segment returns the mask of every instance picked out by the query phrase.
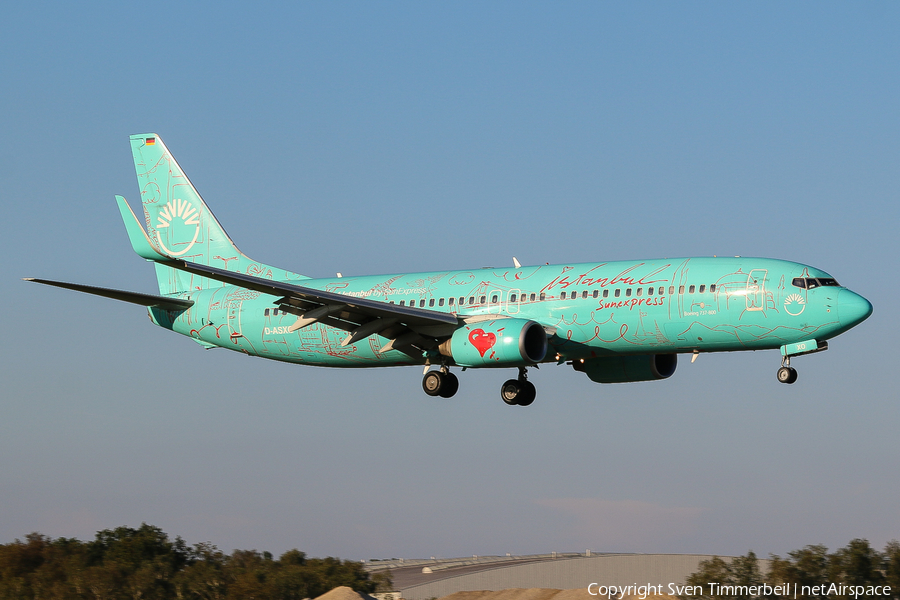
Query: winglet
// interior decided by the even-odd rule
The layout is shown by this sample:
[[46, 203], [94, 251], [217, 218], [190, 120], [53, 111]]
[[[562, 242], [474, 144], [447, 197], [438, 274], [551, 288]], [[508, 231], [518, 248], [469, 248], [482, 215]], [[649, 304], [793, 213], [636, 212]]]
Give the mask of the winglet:
[[138, 220], [130, 206], [122, 196], [116, 195], [116, 199], [125, 227], [128, 236], [134, 250], [140, 257], [150, 260], [167, 260], [168, 258], [157, 251], [153, 246], [144, 228]]

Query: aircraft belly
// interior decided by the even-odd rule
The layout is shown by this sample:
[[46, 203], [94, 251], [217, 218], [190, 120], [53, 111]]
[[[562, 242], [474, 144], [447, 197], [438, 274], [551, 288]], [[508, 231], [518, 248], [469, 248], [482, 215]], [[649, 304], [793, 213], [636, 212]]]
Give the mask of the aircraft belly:
[[665, 353], [677, 349], [664, 329], [666, 314], [661, 301], [659, 307], [636, 307], [626, 306], [607, 309], [602, 304], [587, 313], [583, 310], [569, 313], [563, 311], [553, 319], [556, 334], [550, 338], [551, 358], [557, 354], [568, 359], [586, 358], [608, 354], [631, 353]]
[[[279, 325], [272, 327], [262, 327], [261, 334], [267, 357], [275, 357], [274, 353], [281, 353], [288, 361], [311, 365], [335, 367], [360, 367], [393, 366], [414, 364], [413, 360], [406, 354], [393, 350], [383, 353], [378, 350], [388, 341], [377, 336], [370, 336], [343, 347], [340, 342], [348, 336], [345, 331], [316, 323], [292, 332], [288, 331], [288, 325]], [[288, 320], [292, 323], [297, 319], [291, 315]]]

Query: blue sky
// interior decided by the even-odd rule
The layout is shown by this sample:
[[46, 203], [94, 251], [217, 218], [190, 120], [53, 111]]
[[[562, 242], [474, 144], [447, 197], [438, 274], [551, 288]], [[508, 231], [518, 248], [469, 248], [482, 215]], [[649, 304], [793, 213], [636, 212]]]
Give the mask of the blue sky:
[[[191, 542], [210, 541], [224, 549], [301, 550], [356, 559], [580, 550], [778, 554], [816, 542], [834, 548], [862, 536], [879, 546], [899, 536], [900, 450], [896, 369], [900, 130], [900, 7], [893, 3], [234, 3], [34, 3], [9, 7], [0, 26], [0, 174], [6, 227], [0, 237], [3, 350], [0, 437], [0, 543], [29, 533], [90, 538], [97, 529], [150, 522]], [[776, 383], [777, 352], [705, 355], [664, 382], [601, 387], [563, 365], [533, 373], [539, 399], [528, 409], [507, 408], [499, 399], [500, 372], [466, 372], [456, 398], [439, 402], [421, 393], [421, 368], [343, 371], [274, 364], [200, 346], [151, 325], [141, 308], [21, 282], [30, 275], [154, 293], [153, 268], [131, 253], [112, 195], [138, 199], [128, 134], [159, 133], [242, 250], [260, 260], [313, 276], [434, 270], [510, 264], [514, 255], [524, 264], [703, 255], [769, 256], [813, 264], [871, 300], [876, 312], [866, 323], [833, 341], [829, 352], [796, 360], [801, 380], [791, 387]]]

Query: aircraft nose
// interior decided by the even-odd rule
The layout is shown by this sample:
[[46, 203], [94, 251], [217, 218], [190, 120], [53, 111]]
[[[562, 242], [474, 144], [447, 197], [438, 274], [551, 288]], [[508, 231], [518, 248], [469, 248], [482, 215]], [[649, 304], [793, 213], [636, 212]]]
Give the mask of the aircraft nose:
[[870, 302], [863, 297], [847, 289], [843, 289], [839, 291], [838, 300], [838, 318], [841, 326], [848, 329], [862, 322], [872, 314], [873, 308]]

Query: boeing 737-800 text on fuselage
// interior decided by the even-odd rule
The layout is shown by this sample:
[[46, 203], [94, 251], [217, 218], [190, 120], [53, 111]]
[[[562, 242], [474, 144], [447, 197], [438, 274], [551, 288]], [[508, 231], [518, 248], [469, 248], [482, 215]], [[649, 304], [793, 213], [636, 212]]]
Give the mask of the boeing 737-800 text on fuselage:
[[154, 324], [188, 336], [206, 348], [223, 347], [255, 356], [302, 364], [336, 367], [425, 365], [423, 388], [431, 396], [452, 397], [460, 384], [451, 368], [517, 368], [519, 376], [502, 384], [501, 397], [509, 405], [531, 405], [536, 389], [527, 379], [526, 369], [546, 362], [569, 364], [597, 383], [618, 383], [665, 379], [674, 373], [679, 353], [780, 349], [782, 358], [776, 379], [791, 384], [798, 378], [790, 358], [827, 349], [827, 341], [867, 319], [873, 308], [865, 298], [839, 285], [828, 273], [800, 263], [762, 258], [688, 258], [534, 266], [438, 272], [314, 279], [252, 260], [237, 249], [158, 136], [147, 133], [130, 137], [146, 223], [142, 226], [123, 197], [115, 197], [135, 253], [155, 263], [159, 296], [37, 279], [33, 281], [145, 305]]

